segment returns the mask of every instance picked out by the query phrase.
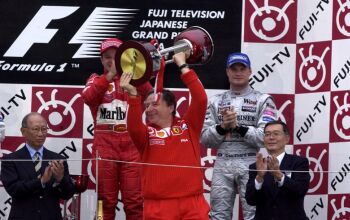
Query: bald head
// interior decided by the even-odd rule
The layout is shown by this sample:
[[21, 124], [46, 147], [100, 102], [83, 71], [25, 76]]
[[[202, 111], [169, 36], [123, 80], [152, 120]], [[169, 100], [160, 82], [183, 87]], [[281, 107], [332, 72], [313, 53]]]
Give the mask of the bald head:
[[35, 112], [32, 112], [28, 114], [22, 119], [22, 122], [21, 126], [22, 128], [26, 128], [28, 127], [28, 123], [30, 119], [34, 116], [42, 118], [46, 123], [46, 119], [39, 113]]
[[43, 145], [46, 139], [48, 131], [47, 122], [45, 118], [40, 114], [36, 112], [31, 112], [24, 117], [22, 121], [22, 126], [21, 130], [22, 134], [25, 138], [28, 145], [36, 150], [40, 149]]

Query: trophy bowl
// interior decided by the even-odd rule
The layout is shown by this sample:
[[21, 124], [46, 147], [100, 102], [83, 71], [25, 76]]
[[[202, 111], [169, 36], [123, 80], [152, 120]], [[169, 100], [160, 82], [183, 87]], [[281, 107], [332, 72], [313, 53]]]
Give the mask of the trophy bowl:
[[120, 45], [116, 53], [115, 60], [117, 72], [120, 75], [125, 72], [133, 73], [133, 77], [130, 83], [135, 86], [139, 86], [150, 80], [152, 78], [156, 76], [160, 68], [161, 56], [158, 51], [151, 43], [145, 42], [140, 42], [132, 40], [129, 40]]
[[[125, 42], [120, 45], [116, 53], [115, 63], [118, 76], [125, 72], [133, 73], [130, 83], [135, 86], [139, 86], [148, 81], [152, 78], [157, 76], [161, 66], [162, 58], [181, 52], [186, 52], [186, 62], [189, 64], [196, 64], [200, 65], [208, 63], [211, 58], [213, 57], [214, 47], [213, 41], [210, 35], [205, 29], [198, 26], [193, 26], [181, 32], [176, 38], [173, 46], [160, 50], [151, 43], [149, 42], [141, 42], [130, 40]], [[165, 64], [171, 63], [173, 61], [172, 60], [165, 60]]]
[[89, 175], [83, 174], [79, 175], [70, 175], [70, 177], [72, 180], [75, 187], [75, 192], [77, 193], [81, 193], [85, 191], [86, 191], [88, 185]]
[[[214, 44], [212, 38], [208, 32], [204, 28], [197, 26], [192, 26], [185, 30], [180, 33], [175, 39], [174, 43], [175, 47], [182, 44], [188, 44], [188, 47], [183, 47], [178, 51], [186, 50], [186, 48], [190, 48], [191, 53], [190, 54], [186, 61], [189, 64], [197, 64], [202, 65], [208, 63], [212, 57], [214, 52]], [[175, 48], [175, 54], [177, 51]]]

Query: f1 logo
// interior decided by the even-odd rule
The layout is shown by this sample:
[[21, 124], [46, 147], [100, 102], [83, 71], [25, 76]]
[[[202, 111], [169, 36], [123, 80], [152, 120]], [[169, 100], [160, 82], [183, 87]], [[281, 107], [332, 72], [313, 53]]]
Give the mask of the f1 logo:
[[[31, 47], [35, 43], [47, 43], [51, 40], [58, 30], [59, 29], [48, 29], [46, 28], [51, 21], [64, 18], [70, 15], [80, 7], [56, 6], [42, 6], [37, 13], [26, 27], [11, 46], [4, 55], [6, 57], [23, 57]], [[36, 36], [32, 37], [29, 36]]]
[[[135, 14], [137, 14], [138, 9], [112, 8], [100, 7], [96, 7], [69, 42], [69, 44], [81, 44], [81, 46], [71, 58], [95, 58], [100, 56], [99, 51], [99, 44], [105, 39], [114, 36], [129, 23]], [[23, 57], [35, 43], [47, 43], [52, 39], [59, 29], [48, 29], [47, 27], [51, 21], [64, 18], [70, 15], [81, 7], [65, 6], [42, 6], [33, 18], [3, 56], [8, 57]]]

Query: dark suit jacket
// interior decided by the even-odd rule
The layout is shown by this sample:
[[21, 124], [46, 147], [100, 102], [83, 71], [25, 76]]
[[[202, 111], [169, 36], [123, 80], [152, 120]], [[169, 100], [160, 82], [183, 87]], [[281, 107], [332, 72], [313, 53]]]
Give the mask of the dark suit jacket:
[[[2, 161], [1, 168], [1, 180], [5, 188], [5, 189], [12, 198], [12, 205], [9, 217], [9, 219], [50, 220], [62, 219], [59, 199], [69, 199], [74, 193], [74, 186], [70, 177], [69, 176], [68, 166], [66, 162], [64, 162], [64, 176], [60, 184], [54, 187], [53, 184], [55, 181], [53, 177], [43, 188], [40, 181], [36, 176], [34, 165], [33, 161]], [[31, 160], [30, 154], [27, 148], [23, 147], [17, 151], [7, 155], [3, 158], [8, 160], [19, 159], [24, 159]], [[58, 154], [44, 148], [43, 153], [43, 160], [47, 159], [51, 160], [66, 159]], [[48, 166], [48, 161], [42, 161], [42, 167], [41, 172], [44, 173], [45, 167]]]
[[[247, 203], [256, 207], [255, 220], [267, 220], [271, 219], [280, 220], [296, 220], [307, 219], [304, 209], [304, 198], [308, 190], [310, 176], [308, 172], [300, 173], [286, 171], [283, 187], [278, 187], [277, 182], [276, 183], [273, 176], [269, 171], [265, 175], [261, 190], [255, 190], [255, 180], [257, 173], [256, 171], [249, 171], [249, 179], [247, 184], [246, 197]], [[309, 171], [309, 163], [306, 158], [294, 155], [285, 154], [280, 166], [280, 170]], [[256, 164], [249, 165], [249, 169], [256, 169]]]

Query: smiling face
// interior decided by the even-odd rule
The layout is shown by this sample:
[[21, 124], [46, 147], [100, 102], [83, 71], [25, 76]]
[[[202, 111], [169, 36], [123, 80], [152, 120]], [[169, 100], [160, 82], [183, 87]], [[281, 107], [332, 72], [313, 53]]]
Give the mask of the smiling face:
[[264, 141], [265, 147], [270, 155], [276, 155], [276, 156], [284, 152], [285, 150], [285, 145], [288, 144], [290, 136], [283, 131], [283, 126], [280, 124], [272, 124], [265, 127], [264, 136]]
[[145, 103], [145, 108], [146, 117], [149, 123], [154, 124], [161, 127], [161, 128], [170, 127], [172, 123], [173, 118], [174, 106], [172, 105], [168, 105], [166, 101], [163, 98], [163, 94], [160, 99], [156, 101], [155, 99], [155, 95], [151, 93], [146, 99], [144, 103]]
[[117, 49], [115, 47], [111, 47], [106, 50], [105, 50], [101, 56], [101, 62], [103, 66], [105, 71], [109, 71], [115, 64], [115, 57]]
[[249, 83], [249, 78], [251, 74], [251, 69], [241, 63], [236, 63], [227, 68], [226, 70], [226, 74], [227, 74], [231, 89], [239, 91], [240, 90], [244, 89]]

